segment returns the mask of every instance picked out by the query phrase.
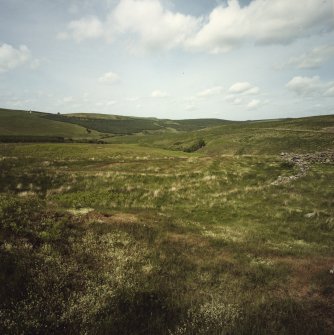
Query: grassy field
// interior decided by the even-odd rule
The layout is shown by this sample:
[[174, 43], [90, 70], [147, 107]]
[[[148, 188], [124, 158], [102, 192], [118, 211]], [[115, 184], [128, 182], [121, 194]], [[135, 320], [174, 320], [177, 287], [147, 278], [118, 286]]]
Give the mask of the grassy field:
[[[0, 333], [5, 334], [158, 334], [164, 335], [233, 334], [334, 334], [334, 294], [334, 116], [312, 118], [224, 124], [213, 128], [173, 133], [111, 137], [108, 144], [54, 143], [0, 144]], [[203, 139], [206, 145], [191, 153], [183, 151]], [[76, 127], [72, 124], [60, 122], [63, 126]]]

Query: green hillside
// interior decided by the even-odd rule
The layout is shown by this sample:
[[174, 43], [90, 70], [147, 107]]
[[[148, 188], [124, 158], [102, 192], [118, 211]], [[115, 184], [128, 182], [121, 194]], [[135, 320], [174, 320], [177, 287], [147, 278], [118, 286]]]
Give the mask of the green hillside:
[[80, 140], [86, 140], [104, 138], [116, 135], [123, 135], [160, 133], [192, 131], [227, 123], [227, 121], [216, 119], [174, 120], [162, 120], [154, 118], [146, 118], [99, 114], [86, 114], [82, 113], [74, 114], [56, 114], [22, 111], [18, 110], [0, 109], [0, 137], [7, 139], [13, 136], [28, 140], [38, 137], [46, 137], [44, 142], [49, 142], [51, 137], [62, 137], [66, 139]]
[[157, 147], [175, 150], [181, 150], [190, 146], [194, 143], [201, 139], [205, 140], [206, 146], [200, 149], [203, 153], [212, 155], [227, 154], [277, 154], [283, 151], [288, 151], [305, 152], [329, 148], [334, 145], [334, 115], [328, 115], [303, 118], [276, 120], [250, 121], [242, 122], [233, 122], [215, 127], [200, 130], [196, 131], [173, 134], [162, 134], [147, 136], [131, 136], [115, 137], [109, 140], [112, 143], [137, 143], [141, 145]]
[[308, 152], [332, 147], [334, 139], [334, 115], [320, 116], [291, 119], [250, 121], [240, 122], [212, 119], [171, 120], [164, 119], [131, 117], [115, 115], [93, 114], [72, 114], [64, 115], [0, 109], [0, 138], [4, 141], [40, 142], [85, 141], [98, 140], [109, 143], [136, 144], [164, 149], [189, 152], [199, 150], [203, 153], [211, 155], [230, 154], [275, 154], [285, 151]]
[[113, 134], [126, 135], [143, 132], [148, 133], [161, 132], [190, 131], [202, 129], [215, 126], [226, 123], [227, 121], [216, 119], [204, 119], [174, 120], [150, 118], [129, 117], [113, 115], [108, 116], [99, 114], [71, 114], [65, 115], [45, 114], [44, 117], [53, 120], [80, 125], [86, 128], [93, 129], [100, 132]]
[[46, 137], [55, 136], [53, 137], [76, 138], [96, 138], [100, 136], [99, 132], [93, 131], [89, 132], [83, 127], [78, 125], [51, 120], [44, 117], [46, 113], [31, 112], [18, 110], [0, 109], [0, 136], [16, 136], [21, 137], [25, 136]]

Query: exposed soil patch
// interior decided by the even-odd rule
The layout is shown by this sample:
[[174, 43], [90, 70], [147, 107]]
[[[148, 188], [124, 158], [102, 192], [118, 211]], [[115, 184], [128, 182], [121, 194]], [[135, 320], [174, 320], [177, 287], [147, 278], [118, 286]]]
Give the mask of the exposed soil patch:
[[318, 258], [298, 259], [290, 257], [285, 258], [280, 258], [276, 259], [277, 262], [285, 264], [291, 269], [291, 279], [289, 286], [292, 294], [300, 298], [316, 298], [334, 302], [334, 274], [331, 273], [334, 263], [334, 258]]
[[208, 243], [204, 239], [194, 235], [189, 234], [169, 233], [168, 233], [167, 237], [170, 242], [183, 245], [187, 247], [190, 247], [203, 248], [208, 246]]
[[112, 214], [106, 214], [95, 212], [91, 212], [87, 217], [89, 221], [94, 221], [102, 223], [111, 224], [119, 223], [124, 224], [135, 223], [139, 223], [140, 220], [139, 220], [138, 216], [135, 215], [130, 213], [123, 213], [123, 212]]

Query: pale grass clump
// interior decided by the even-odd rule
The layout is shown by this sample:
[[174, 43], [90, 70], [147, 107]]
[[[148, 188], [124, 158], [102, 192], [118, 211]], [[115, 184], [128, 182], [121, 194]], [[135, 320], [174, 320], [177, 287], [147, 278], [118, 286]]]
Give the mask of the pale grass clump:
[[70, 191], [72, 188], [72, 186], [68, 185], [66, 186], [64, 185], [57, 188], [54, 188], [48, 189], [46, 193], [46, 197], [48, 197], [55, 194], [60, 194]]
[[215, 180], [218, 178], [214, 175], [207, 175], [203, 177], [203, 181], [210, 181]]
[[160, 195], [161, 191], [161, 189], [157, 189], [153, 191], [153, 197], [156, 198]]
[[224, 240], [228, 242], [231, 242], [240, 243], [244, 242], [247, 234], [247, 230], [236, 229], [230, 228], [232, 227], [224, 227], [218, 228], [214, 231], [215, 230], [210, 230], [204, 229], [202, 232], [203, 235], [214, 239]]
[[19, 192], [18, 195], [20, 197], [34, 197], [38, 195], [34, 192], [32, 191], [22, 191], [24, 192]]
[[142, 268], [142, 272], [147, 275], [149, 275], [154, 270], [154, 266], [150, 263], [143, 265]]
[[179, 191], [183, 189], [183, 184], [180, 182], [175, 182], [177, 183], [172, 183], [172, 187], [168, 190], [171, 192], [174, 192]]
[[204, 271], [199, 274], [199, 280], [203, 283], [210, 283], [210, 282], [212, 279], [212, 274], [208, 271]]
[[234, 304], [222, 302], [218, 300], [214, 300], [203, 304], [197, 308], [193, 308], [188, 311], [186, 319], [181, 325], [177, 326], [175, 330], [169, 332], [170, 335], [181, 335], [196, 334], [200, 335], [211, 334], [228, 334], [233, 333], [233, 329], [240, 318], [241, 314], [239, 306]]
[[136, 189], [136, 187], [130, 184], [126, 184], [126, 189], [129, 193], [130, 192]]
[[298, 213], [298, 214], [303, 212], [304, 211], [300, 208], [291, 207], [288, 200], [284, 200], [283, 205], [284, 203], [284, 207], [283, 209], [290, 214]]
[[9, 242], [4, 242], [2, 246], [3, 249], [8, 252], [12, 250], [13, 246], [13, 244]]
[[282, 251], [297, 252], [305, 252], [315, 250], [319, 247], [318, 246], [317, 244], [313, 242], [307, 242], [304, 240], [300, 240], [290, 239], [285, 241], [277, 242], [270, 241], [266, 243], [273, 249]]
[[11, 160], [18, 160], [18, 157], [14, 156], [0, 156], [0, 161]]
[[268, 259], [266, 259], [258, 257], [259, 258], [252, 258], [250, 264], [252, 266], [267, 266], [271, 267], [275, 264], [274, 263], [272, 260]]
[[71, 213], [71, 214], [76, 216], [85, 215], [95, 210], [92, 208], [88, 208], [88, 207], [86, 208], [81, 208], [77, 209], [73, 208], [74, 209], [69, 209], [68, 212]]
[[[176, 224], [181, 227], [188, 228], [194, 227], [195, 228], [202, 228], [202, 223], [200, 222], [195, 221], [187, 219], [182, 219], [179, 218], [175, 219], [175, 224]], [[167, 216], [163, 213], [159, 213], [159, 215], [163, 216]]]

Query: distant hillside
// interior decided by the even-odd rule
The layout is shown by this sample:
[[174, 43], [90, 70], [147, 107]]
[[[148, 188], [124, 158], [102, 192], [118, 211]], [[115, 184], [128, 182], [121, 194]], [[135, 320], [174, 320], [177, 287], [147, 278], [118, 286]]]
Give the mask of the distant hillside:
[[3, 142], [11, 141], [36, 142], [43, 141], [47, 142], [51, 141], [66, 140], [100, 140], [117, 135], [123, 135], [160, 133], [192, 131], [220, 125], [229, 122], [224, 120], [214, 119], [180, 120], [176, 121], [172, 120], [162, 120], [155, 118], [146, 118], [99, 114], [53, 114], [18, 110], [0, 109], [0, 137]]
[[70, 141], [132, 144], [187, 152], [198, 151], [210, 155], [233, 154], [276, 154], [284, 151], [307, 152], [321, 150], [334, 147], [334, 115], [320, 116], [301, 118], [236, 122], [214, 119], [173, 120], [150, 118], [141, 118], [115, 115], [93, 114], [69, 114], [65, 115], [0, 109], [0, 141], [5, 142], [66, 142]]
[[334, 115], [328, 115], [303, 118], [275, 120], [268, 120], [237, 122], [226, 123], [217, 127], [209, 128], [196, 131], [172, 134], [158, 134], [147, 136], [124, 136], [111, 138], [108, 142], [115, 143], [135, 143], [142, 145], [174, 150], [186, 150], [202, 140], [207, 144], [199, 149], [202, 152], [210, 155], [231, 154], [277, 154], [283, 151], [307, 152], [321, 150], [334, 147]]
[[0, 109], [0, 136], [8, 140], [13, 136], [18, 139], [28, 138], [33, 136], [36, 142], [39, 137], [41, 141], [45, 138], [47, 142], [50, 137], [56, 137], [78, 139], [89, 139], [98, 138], [102, 135], [95, 131], [88, 132], [84, 127], [74, 124], [60, 122], [56, 120], [52, 120], [44, 117], [46, 113], [31, 112], [18, 110]]
[[66, 114], [65, 115], [45, 114], [43, 117], [56, 121], [75, 124], [104, 133], [129, 135], [131, 134], [145, 132], [192, 131], [220, 125], [229, 121], [219, 120], [221, 119], [204, 119], [174, 120], [150, 118], [129, 117], [113, 115], [93, 114]]

